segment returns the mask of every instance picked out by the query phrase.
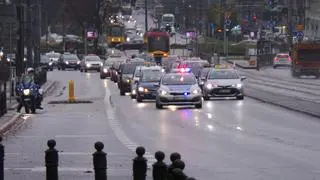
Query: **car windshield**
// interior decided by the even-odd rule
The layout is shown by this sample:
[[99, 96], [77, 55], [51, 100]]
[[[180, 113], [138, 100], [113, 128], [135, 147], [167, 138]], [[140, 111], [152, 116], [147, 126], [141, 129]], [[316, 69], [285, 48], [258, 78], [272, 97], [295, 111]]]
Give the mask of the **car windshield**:
[[137, 65], [135, 64], [124, 64], [121, 71], [123, 75], [124, 74], [133, 74]]
[[159, 82], [163, 74], [163, 73], [159, 71], [157, 72], [147, 72], [143, 73], [141, 81], [144, 82]]
[[78, 57], [75, 55], [64, 55], [63, 58], [65, 60], [78, 60]]
[[84, 59], [87, 61], [101, 61], [101, 59], [97, 56], [88, 56]]
[[200, 73], [200, 77], [203, 78], [205, 78], [210, 70], [210, 68], [203, 68]]
[[50, 60], [48, 56], [41, 56], [40, 60], [42, 63], [46, 63], [50, 62]]
[[277, 55], [277, 58], [289, 58], [289, 55], [283, 54], [279, 55]]
[[168, 74], [163, 77], [162, 82], [163, 85], [193, 85], [197, 83], [196, 79], [193, 74]]
[[104, 66], [112, 66], [115, 62], [111, 60], [108, 60], [104, 61]]
[[59, 58], [60, 56], [60, 54], [58, 53], [48, 53], [45, 55], [49, 58]]
[[238, 74], [234, 71], [230, 70], [219, 70], [217, 71], [211, 71], [208, 76], [208, 79], [239, 79], [239, 78]]

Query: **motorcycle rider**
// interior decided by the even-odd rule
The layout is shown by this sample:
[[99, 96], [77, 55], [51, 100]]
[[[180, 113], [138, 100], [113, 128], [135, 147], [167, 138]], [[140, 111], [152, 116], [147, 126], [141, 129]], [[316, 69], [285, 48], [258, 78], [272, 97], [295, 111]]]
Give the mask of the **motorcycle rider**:
[[[36, 85], [39, 90], [40, 88], [39, 82], [35, 75], [34, 69], [30, 67], [31, 68], [27, 68], [27, 74], [23, 75], [21, 79], [21, 82], [28, 81], [30, 81]], [[41, 106], [41, 102], [43, 98], [42, 99], [42, 95], [38, 92], [38, 94], [36, 98], [37, 98], [36, 101], [36, 108], [39, 109], [44, 109]], [[21, 112], [20, 111], [22, 107], [23, 106], [21, 102], [20, 101], [17, 109], [17, 112]]]

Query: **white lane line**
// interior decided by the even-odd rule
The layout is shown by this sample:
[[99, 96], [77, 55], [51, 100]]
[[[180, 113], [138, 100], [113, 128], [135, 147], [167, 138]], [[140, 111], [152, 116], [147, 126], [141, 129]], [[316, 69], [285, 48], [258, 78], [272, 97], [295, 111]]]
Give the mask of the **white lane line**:
[[[106, 87], [106, 92], [104, 102], [105, 100], [105, 104], [108, 104], [108, 108], [105, 108], [105, 109], [108, 119], [109, 124], [117, 139], [125, 146], [130, 150], [134, 152], [139, 145], [131, 140], [132, 139], [129, 139], [122, 129], [118, 119], [117, 118], [115, 114], [116, 110], [116, 108], [111, 106], [110, 101], [109, 103], [109, 98], [111, 94], [109, 89], [107, 88]], [[151, 168], [153, 163], [157, 162], [156, 161], [154, 157], [150, 152], [146, 151], [145, 155], [144, 156], [148, 161], [148, 168]]]
[[[40, 167], [25, 168], [27, 167], [11, 168], [4, 168], [5, 171], [25, 171], [37, 173], [45, 173], [47, 168], [43, 167], [38, 166]], [[93, 168], [79, 167], [58, 167], [58, 171], [61, 172], [92, 172], [92, 173], [94, 172]], [[113, 175], [132, 175], [132, 170], [128, 168], [124, 168], [118, 169], [120, 168], [110, 168], [112, 169], [107, 169], [107, 174], [112, 176]]]

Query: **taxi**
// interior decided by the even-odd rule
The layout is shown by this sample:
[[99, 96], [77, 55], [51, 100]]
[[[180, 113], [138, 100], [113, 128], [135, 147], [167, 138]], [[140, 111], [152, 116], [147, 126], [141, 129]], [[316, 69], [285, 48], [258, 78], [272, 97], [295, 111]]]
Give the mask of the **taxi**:
[[235, 69], [231, 68], [214, 68], [209, 71], [205, 79], [204, 78], [203, 93], [203, 97], [205, 101], [209, 100], [212, 97], [235, 97], [239, 100], [243, 100], [244, 98], [244, 86], [243, 81], [247, 78], [239, 75]]
[[202, 108], [202, 94], [196, 78], [189, 68], [184, 69], [180, 69], [179, 72], [174, 72], [163, 75], [159, 84], [159, 88], [156, 95], [156, 108], [160, 110], [163, 106], [170, 105], [193, 105], [198, 109]]

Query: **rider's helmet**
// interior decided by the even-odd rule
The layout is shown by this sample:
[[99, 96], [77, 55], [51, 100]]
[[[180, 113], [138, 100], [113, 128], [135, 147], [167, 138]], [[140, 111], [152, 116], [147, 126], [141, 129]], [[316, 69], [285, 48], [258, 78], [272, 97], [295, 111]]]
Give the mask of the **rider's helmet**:
[[34, 73], [34, 68], [30, 67], [28, 68], [27, 69], [27, 74], [30, 74]]

